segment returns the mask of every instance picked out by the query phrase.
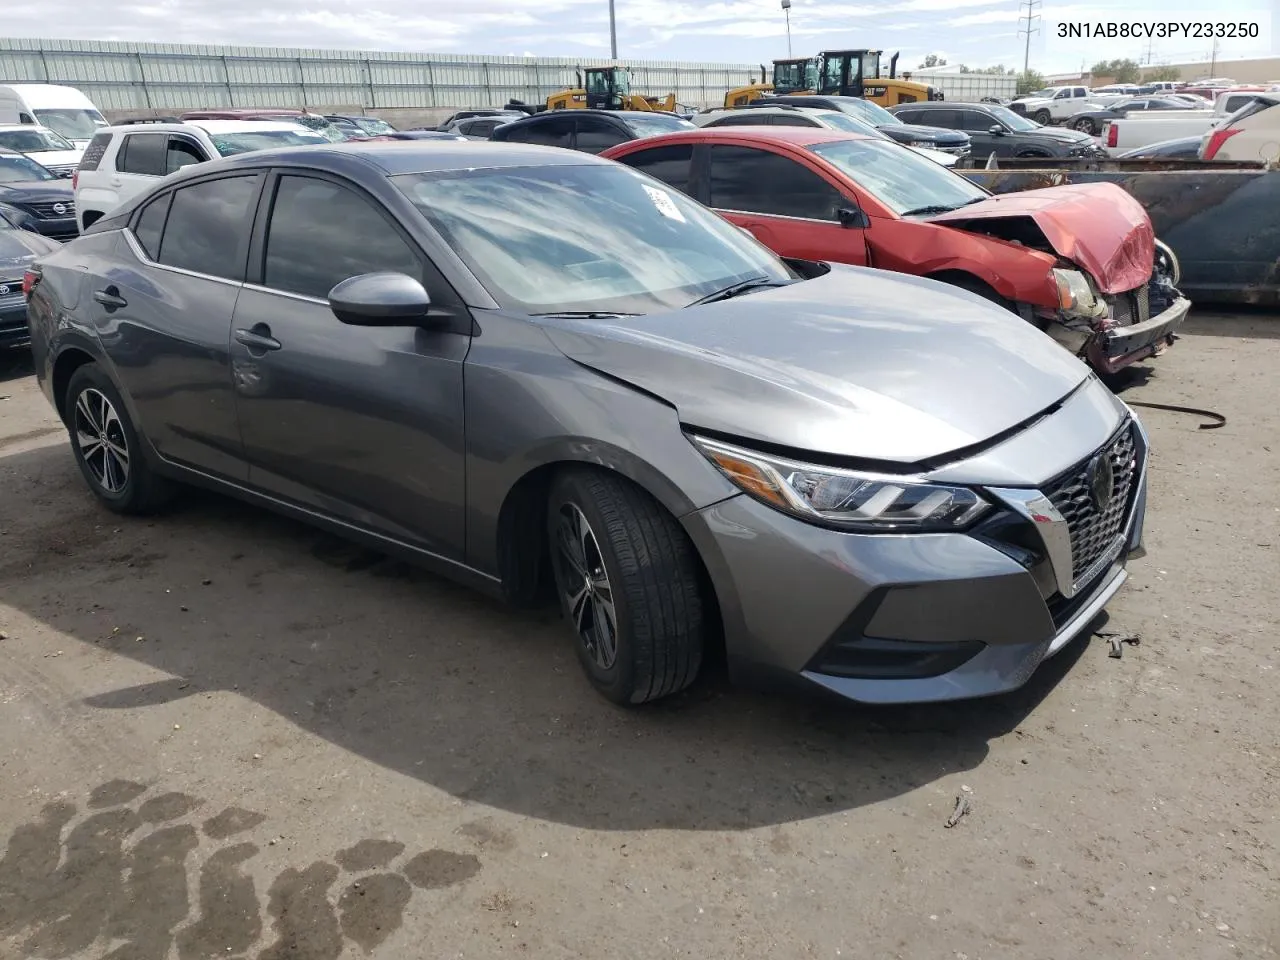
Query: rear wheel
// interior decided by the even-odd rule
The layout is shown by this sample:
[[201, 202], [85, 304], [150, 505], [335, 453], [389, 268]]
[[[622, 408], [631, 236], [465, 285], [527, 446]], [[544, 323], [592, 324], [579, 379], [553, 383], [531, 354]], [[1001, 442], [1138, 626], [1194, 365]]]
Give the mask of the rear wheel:
[[1098, 131], [1093, 120], [1086, 117], [1075, 121], [1074, 128], [1079, 131], [1087, 134], [1091, 136], [1096, 136]]
[[112, 511], [127, 514], [149, 513], [159, 508], [171, 499], [172, 485], [156, 474], [142, 453], [140, 440], [123, 401], [114, 385], [97, 364], [89, 363], [78, 368], [70, 378], [63, 407], [75, 459], [91, 490]]
[[557, 591], [563, 612], [574, 632], [579, 660], [596, 690], [619, 704], [637, 704], [669, 695], [690, 685], [698, 673], [705, 645], [706, 621], [697, 559], [690, 541], [673, 517], [646, 493], [624, 479], [599, 469], [571, 469], [560, 474], [552, 484], [548, 509], [548, 532]]

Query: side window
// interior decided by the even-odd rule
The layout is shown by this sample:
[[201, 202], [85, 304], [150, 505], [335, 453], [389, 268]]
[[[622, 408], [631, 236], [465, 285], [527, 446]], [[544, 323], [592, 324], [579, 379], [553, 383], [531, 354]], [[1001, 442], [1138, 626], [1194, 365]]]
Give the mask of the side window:
[[195, 184], [175, 190], [157, 261], [166, 265], [238, 281], [243, 279], [242, 244], [251, 230], [258, 182], [258, 177], [252, 175], [224, 178]]
[[638, 151], [621, 158], [621, 162], [653, 177], [680, 191], [688, 193], [690, 184], [690, 174], [693, 152], [693, 145], [674, 145]]
[[771, 117], [771, 125], [801, 127], [813, 127], [822, 126], [819, 122], [805, 115], [779, 114]]
[[420, 258], [369, 201], [348, 188], [326, 180], [297, 176], [280, 177], [267, 230], [263, 285], [274, 289], [325, 300], [336, 284], [355, 276], [380, 271], [396, 271], [421, 279], [424, 271]]
[[138, 216], [133, 227], [133, 233], [149, 259], [156, 261], [159, 252], [165, 220], [169, 210], [172, 193], [166, 193], [146, 205]]
[[78, 168], [81, 171], [96, 171], [105, 154], [112, 137], [112, 133], [96, 133], [92, 139], [81, 158]]
[[955, 111], [958, 120], [956, 129], [971, 132], [987, 132], [992, 125], [996, 124], [995, 120], [986, 114], [973, 110], [961, 110]]
[[24, 112], [19, 112], [19, 122], [22, 124], [34, 124], [34, 119], [31, 114]]
[[518, 137], [511, 137], [526, 143], [567, 148], [571, 147], [571, 139], [575, 120], [570, 116], [558, 116], [544, 119], [521, 128]]
[[1052, 99], [1064, 99], [1069, 98], [1073, 95], [1070, 89], [1062, 89], [1057, 92]]
[[921, 124], [925, 123], [926, 110], [899, 110], [894, 112], [894, 115], [898, 117], [903, 123], [912, 124]]
[[171, 135], [168, 140], [166, 159], [166, 173], [171, 173], [189, 165], [201, 163], [206, 159], [195, 143], [185, 138]]
[[577, 119], [576, 136], [576, 149], [593, 154], [597, 154], [608, 148], [631, 139], [606, 119], [598, 117], [583, 117]]
[[710, 206], [719, 209], [820, 220], [836, 220], [838, 208], [849, 204], [838, 191], [817, 174], [784, 156], [755, 148], [715, 145], [711, 149], [710, 184]]
[[913, 121], [926, 125], [950, 129], [956, 129], [960, 122], [958, 111], [949, 109], [928, 109], [912, 116], [919, 118]]
[[769, 125], [772, 117], [753, 111], [746, 111], [742, 113], [719, 118], [710, 125], [715, 126], [752, 126]]
[[163, 176], [166, 171], [166, 134], [131, 134], [125, 136], [116, 158], [116, 170], [120, 172], [150, 176]]

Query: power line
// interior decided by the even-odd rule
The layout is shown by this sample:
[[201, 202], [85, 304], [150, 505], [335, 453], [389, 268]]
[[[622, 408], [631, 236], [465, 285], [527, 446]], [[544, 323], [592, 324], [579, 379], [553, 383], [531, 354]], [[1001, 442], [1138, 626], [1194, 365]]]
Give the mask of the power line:
[[[1020, 0], [1020, 16], [1019, 20], [1020, 24], [1025, 21], [1026, 26], [1019, 28], [1018, 35], [1025, 34], [1026, 38], [1024, 53], [1024, 75], [1029, 71], [1029, 51], [1032, 34], [1039, 32], [1039, 28], [1032, 28], [1032, 22], [1041, 18], [1035, 11], [1042, 4], [1042, 0]], [[1021, 12], [1025, 8], [1025, 14]]]

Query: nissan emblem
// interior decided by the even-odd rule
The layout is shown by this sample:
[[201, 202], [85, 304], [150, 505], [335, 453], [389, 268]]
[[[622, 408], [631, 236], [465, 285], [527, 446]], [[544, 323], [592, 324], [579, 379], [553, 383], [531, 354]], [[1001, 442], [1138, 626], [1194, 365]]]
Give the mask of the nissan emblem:
[[57, 202], [52, 205], [52, 211], [58, 215], [64, 215], [67, 211], [67, 206], [61, 202]]

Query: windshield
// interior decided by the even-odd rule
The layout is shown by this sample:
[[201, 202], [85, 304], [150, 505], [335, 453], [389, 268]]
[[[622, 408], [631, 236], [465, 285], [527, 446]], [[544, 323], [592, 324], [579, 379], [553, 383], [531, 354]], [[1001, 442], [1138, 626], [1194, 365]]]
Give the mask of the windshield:
[[397, 132], [395, 127], [389, 123], [378, 118], [366, 117], [354, 118], [354, 123], [366, 133], [373, 135], [382, 135]]
[[0, 131], [0, 146], [23, 153], [33, 153], [55, 151], [71, 151], [76, 148], [68, 141], [52, 131], [34, 129], [12, 130]]
[[795, 276], [777, 257], [745, 233], [676, 190], [622, 165], [558, 165], [518, 167], [406, 175], [392, 178], [503, 307], [530, 313], [597, 312], [639, 314], [677, 309], [738, 282], [760, 278], [782, 283]]
[[0, 182], [7, 183], [53, 180], [58, 178], [52, 173], [40, 164], [24, 156], [4, 155], [0, 157]]
[[899, 215], [922, 208], [954, 208], [977, 199], [984, 199], [988, 194], [968, 180], [937, 163], [894, 144], [868, 140], [840, 140], [809, 146], [810, 150], [831, 163]]
[[830, 128], [885, 139], [889, 138], [872, 125], [846, 113], [835, 111], [825, 111], [814, 115], [821, 123]]
[[997, 105], [987, 105], [987, 111], [992, 118], [1002, 123], [1011, 130], [1022, 132], [1040, 129], [1041, 125], [1005, 107]]
[[869, 51], [863, 53], [861, 60], [862, 64], [862, 78], [865, 80], [874, 79], [878, 79], [880, 75], [880, 54], [876, 51]]
[[653, 136], [690, 129], [697, 129], [695, 125], [688, 121], [681, 118], [663, 115], [645, 116], [632, 115], [626, 117], [626, 123], [641, 137]]
[[869, 101], [856, 98], [844, 98], [839, 101], [840, 108], [843, 112], [855, 115], [877, 127], [887, 125], [902, 124], [902, 121], [893, 114], [876, 104]]
[[71, 140], [90, 140], [98, 128], [107, 126], [107, 122], [97, 110], [91, 109], [38, 109], [33, 111], [37, 122]]
[[781, 94], [817, 89], [817, 63], [813, 58], [801, 61], [785, 62], [775, 61], [773, 73], [774, 93]]
[[251, 132], [211, 135], [210, 139], [221, 156], [229, 156], [249, 152], [280, 147], [325, 144], [330, 142], [323, 134], [300, 130], [263, 130]]

